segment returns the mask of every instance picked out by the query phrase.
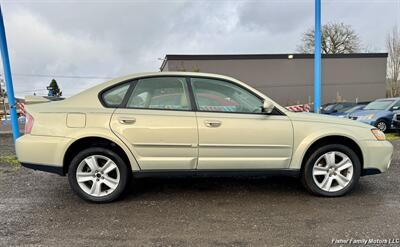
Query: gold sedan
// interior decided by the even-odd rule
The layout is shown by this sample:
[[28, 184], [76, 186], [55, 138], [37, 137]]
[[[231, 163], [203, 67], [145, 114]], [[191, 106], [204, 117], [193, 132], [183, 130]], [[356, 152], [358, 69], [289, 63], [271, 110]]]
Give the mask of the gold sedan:
[[147, 176], [224, 176], [280, 174], [299, 177], [307, 189], [314, 194], [325, 196], [341, 196], [352, 190], [357, 183], [360, 176], [385, 172], [390, 165], [393, 148], [382, 132], [369, 125], [350, 120], [309, 113], [296, 113], [288, 111], [255, 89], [233, 78], [213, 74], [178, 72], [160, 72], [132, 75], [108, 81], [64, 100], [27, 106], [26, 134], [16, 140], [16, 148], [19, 161], [26, 167], [66, 175], [73, 190], [83, 199], [96, 202], [110, 202], [120, 197], [126, 188], [129, 180]]

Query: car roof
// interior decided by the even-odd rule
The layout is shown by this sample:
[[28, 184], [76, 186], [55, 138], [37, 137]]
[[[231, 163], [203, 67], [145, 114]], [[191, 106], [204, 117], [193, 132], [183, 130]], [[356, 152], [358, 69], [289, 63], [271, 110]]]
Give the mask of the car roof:
[[400, 97], [394, 97], [390, 98], [383, 98], [375, 100], [376, 101], [383, 101], [396, 100], [400, 100]]
[[237, 81], [237, 79], [228, 76], [217, 74], [210, 73], [196, 72], [191, 72], [171, 71], [165, 71], [161, 72], [148, 72], [131, 74], [117, 78], [112, 79], [120, 81], [143, 77], [160, 76], [187, 76], [210, 77], [224, 79], [229, 80], [233, 80]]

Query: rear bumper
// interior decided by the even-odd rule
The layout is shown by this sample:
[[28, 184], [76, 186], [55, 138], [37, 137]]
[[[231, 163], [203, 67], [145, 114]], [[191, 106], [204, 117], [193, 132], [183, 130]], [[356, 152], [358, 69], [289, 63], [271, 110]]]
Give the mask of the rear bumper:
[[49, 171], [62, 170], [64, 153], [72, 139], [63, 137], [45, 136], [37, 136], [28, 134], [20, 137], [16, 140], [16, 154], [18, 159], [23, 166], [37, 170]]

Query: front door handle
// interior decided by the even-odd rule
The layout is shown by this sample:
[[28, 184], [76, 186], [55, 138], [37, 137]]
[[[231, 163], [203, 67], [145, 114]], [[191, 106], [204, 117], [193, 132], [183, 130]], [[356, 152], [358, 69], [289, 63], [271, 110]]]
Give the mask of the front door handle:
[[205, 120], [204, 122], [205, 126], [212, 128], [220, 127], [222, 123], [221, 121], [215, 120]]
[[119, 123], [124, 124], [134, 124], [136, 121], [136, 119], [132, 117], [120, 117], [119, 119], [118, 117]]

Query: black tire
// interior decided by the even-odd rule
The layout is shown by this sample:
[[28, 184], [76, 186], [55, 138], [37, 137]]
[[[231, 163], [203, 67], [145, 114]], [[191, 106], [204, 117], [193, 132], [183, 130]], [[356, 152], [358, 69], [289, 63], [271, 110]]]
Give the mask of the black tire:
[[[87, 201], [98, 203], [106, 203], [114, 201], [120, 198], [124, 193], [130, 180], [130, 176], [131, 172], [127, 165], [119, 155], [112, 151], [108, 149], [100, 147], [93, 147], [84, 150], [78, 153], [71, 162], [69, 166], [68, 173], [68, 177], [69, 183], [73, 191], [81, 198]], [[110, 159], [115, 163], [119, 170], [120, 180], [117, 186], [113, 192], [104, 196], [99, 197], [90, 195], [83, 190], [79, 185], [77, 181], [76, 174], [79, 164], [87, 157], [92, 155], [101, 155], [106, 157]]]
[[[383, 132], [388, 132], [386, 131], [390, 130], [390, 124], [388, 123], [384, 120], [381, 119], [377, 121], [375, 125], [375, 127], [376, 127]], [[385, 128], [383, 129], [379, 126], [383, 126], [384, 124]]]
[[[318, 148], [313, 151], [306, 159], [307, 159], [302, 170], [301, 179], [303, 184], [308, 191], [315, 195], [329, 197], [335, 197], [342, 196], [346, 194], [351, 191], [355, 187], [358, 182], [361, 172], [361, 163], [358, 157], [354, 151], [348, 147], [340, 144], [330, 144]], [[321, 189], [314, 181], [312, 173], [313, 167], [318, 158], [324, 154], [333, 151], [341, 152], [349, 157], [353, 164], [353, 175], [349, 183], [342, 189], [338, 191], [333, 192], [329, 192]]]

